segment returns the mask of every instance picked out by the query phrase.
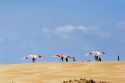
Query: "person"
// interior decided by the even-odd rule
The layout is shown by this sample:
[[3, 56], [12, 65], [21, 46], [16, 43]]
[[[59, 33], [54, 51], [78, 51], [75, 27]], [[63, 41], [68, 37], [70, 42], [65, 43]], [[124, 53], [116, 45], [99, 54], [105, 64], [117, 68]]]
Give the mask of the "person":
[[100, 56], [98, 59], [98, 61], [102, 61]]
[[37, 58], [32, 58], [32, 62], [35, 63], [36, 59]]
[[74, 56], [73, 59], [74, 63], [76, 60]]
[[98, 61], [99, 60], [98, 56], [94, 56], [96, 61]]
[[66, 62], [68, 62], [68, 57], [66, 57]]
[[61, 60], [63, 62], [64, 57], [62, 55]]
[[119, 56], [117, 57], [118, 59], [118, 61], [120, 61]]

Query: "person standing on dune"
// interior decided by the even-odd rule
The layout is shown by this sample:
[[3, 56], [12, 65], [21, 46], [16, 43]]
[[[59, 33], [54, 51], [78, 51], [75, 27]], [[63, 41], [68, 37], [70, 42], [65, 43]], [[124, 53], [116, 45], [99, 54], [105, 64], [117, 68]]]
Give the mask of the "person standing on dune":
[[102, 61], [101, 56], [100, 58], [99, 56], [98, 61]]
[[95, 55], [94, 58], [95, 56], [95, 61], [98, 61], [99, 60], [98, 56]]
[[36, 59], [34, 58], [32, 58], [32, 62], [35, 63], [36, 61]]
[[63, 63], [64, 58], [65, 57], [61, 56], [61, 60]]
[[66, 57], [66, 62], [68, 62], [68, 57]]
[[119, 56], [118, 55], [117, 58], [119, 62], [120, 60]]
[[76, 61], [75, 57], [72, 58], [74, 62]]

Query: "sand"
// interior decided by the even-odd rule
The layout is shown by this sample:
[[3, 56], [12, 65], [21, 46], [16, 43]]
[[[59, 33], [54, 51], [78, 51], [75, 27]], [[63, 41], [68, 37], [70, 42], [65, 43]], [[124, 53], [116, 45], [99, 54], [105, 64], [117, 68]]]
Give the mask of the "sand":
[[58, 62], [49, 62], [33, 63], [35, 64], [31, 63], [14, 64], [8, 65], [0, 65], [0, 83], [62, 83], [63, 80], [76, 79], [84, 78], [89, 79], [93, 79], [97, 81], [107, 81], [111, 83], [125, 83], [125, 62], [109, 61], [111, 62], [68, 62], [70, 63], [62, 62], [64, 63]]

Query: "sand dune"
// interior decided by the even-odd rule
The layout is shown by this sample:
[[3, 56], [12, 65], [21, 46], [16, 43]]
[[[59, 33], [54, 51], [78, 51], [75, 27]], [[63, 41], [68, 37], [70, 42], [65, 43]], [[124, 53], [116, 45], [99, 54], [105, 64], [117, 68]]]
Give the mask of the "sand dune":
[[44, 62], [42, 63], [34, 63], [36, 64], [30, 63], [21, 64], [5, 65], [0, 65], [0, 83], [13, 83], [11, 82], [18, 83], [60, 83], [64, 80], [73, 79], [77, 79], [81, 78], [92, 79], [99, 81], [107, 81], [111, 83], [125, 83], [125, 62], [74, 62], [76, 63], [71, 62], [67, 63], [55, 62]]

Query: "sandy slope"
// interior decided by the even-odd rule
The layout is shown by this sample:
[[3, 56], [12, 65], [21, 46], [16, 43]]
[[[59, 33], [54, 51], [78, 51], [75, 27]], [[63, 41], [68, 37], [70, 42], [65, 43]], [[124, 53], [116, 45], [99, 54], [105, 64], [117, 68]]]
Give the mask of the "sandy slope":
[[74, 63], [72, 62], [68, 63], [50, 62], [45, 62], [43, 63], [37, 63], [33, 64], [31, 63], [23, 64], [5, 65], [0, 65], [0, 83], [12, 83], [10, 82], [14, 81], [14, 83], [61, 83], [62, 80], [64, 80], [76, 78], [76, 79], [83, 78], [99, 80], [104, 81], [108, 81], [112, 83], [125, 83], [125, 62], [78, 62]]

